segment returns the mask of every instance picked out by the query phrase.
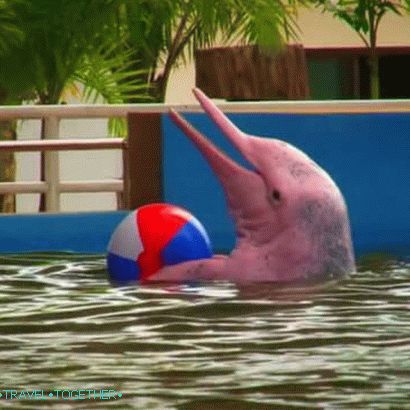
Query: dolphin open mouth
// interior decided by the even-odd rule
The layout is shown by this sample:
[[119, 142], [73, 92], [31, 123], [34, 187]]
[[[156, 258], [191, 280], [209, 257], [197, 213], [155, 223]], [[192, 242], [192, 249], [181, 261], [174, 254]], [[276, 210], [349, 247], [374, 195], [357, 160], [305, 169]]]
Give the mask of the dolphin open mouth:
[[[218, 148], [179, 114], [171, 108], [170, 113], [170, 117], [173, 121], [195, 145], [205, 158], [221, 182], [226, 192], [233, 181], [240, 179], [244, 182], [247, 177], [257, 175], [257, 171], [247, 169], [229, 157]], [[254, 169], [255, 165], [250, 157], [247, 141], [248, 136], [235, 126], [213, 102], [199, 89], [192, 90], [205, 111], [225, 136]]]

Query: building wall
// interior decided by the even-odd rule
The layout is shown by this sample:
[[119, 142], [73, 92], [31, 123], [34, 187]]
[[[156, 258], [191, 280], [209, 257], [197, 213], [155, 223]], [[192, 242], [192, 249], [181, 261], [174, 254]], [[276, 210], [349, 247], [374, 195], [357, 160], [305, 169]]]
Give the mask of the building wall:
[[[343, 46], [362, 45], [362, 42], [355, 32], [346, 24], [336, 19], [329, 14], [324, 14], [313, 10], [301, 9], [298, 20], [302, 35], [301, 36], [302, 43], [309, 47], [322, 46]], [[388, 13], [383, 18], [380, 24], [378, 45], [410, 45], [410, 16], [398, 16], [392, 13]]]
[[[336, 19], [332, 15], [322, 13], [318, 11], [303, 8], [299, 10], [298, 23], [300, 30], [300, 42], [306, 47], [347, 46], [361, 46], [363, 43], [357, 34], [346, 24]], [[410, 16], [398, 16], [392, 13], [389, 13], [384, 16], [379, 28], [379, 37], [378, 44], [388, 46], [400, 45], [410, 46]], [[196, 102], [189, 90], [195, 85], [195, 77], [194, 66], [192, 63], [184, 67], [182, 66], [173, 72], [170, 81], [167, 92], [166, 101], [170, 103], [191, 103]]]

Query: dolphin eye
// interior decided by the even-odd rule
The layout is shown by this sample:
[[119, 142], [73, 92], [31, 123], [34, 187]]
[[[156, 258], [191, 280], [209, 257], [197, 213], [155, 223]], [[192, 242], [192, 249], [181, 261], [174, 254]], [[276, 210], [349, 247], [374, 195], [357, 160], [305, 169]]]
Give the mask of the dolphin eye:
[[275, 203], [276, 203], [280, 202], [281, 198], [281, 195], [279, 191], [275, 189], [275, 190], [272, 191], [272, 197]]

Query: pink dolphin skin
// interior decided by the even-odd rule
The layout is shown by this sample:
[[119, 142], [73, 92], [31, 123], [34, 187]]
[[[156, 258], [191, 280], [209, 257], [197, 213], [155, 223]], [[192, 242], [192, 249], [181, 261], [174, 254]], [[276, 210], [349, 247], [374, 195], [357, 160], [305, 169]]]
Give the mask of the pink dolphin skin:
[[212, 258], [186, 262], [163, 268], [149, 280], [175, 282], [194, 280], [210, 281], [219, 280], [248, 283], [253, 282], [289, 282], [338, 278], [355, 271], [355, 265], [347, 210], [342, 194], [330, 176], [303, 152], [283, 141], [247, 135], [236, 127], [212, 101], [200, 89], [194, 89], [194, 94], [205, 111], [227, 139], [235, 146], [246, 160], [253, 165], [254, 170], [249, 170], [236, 163], [220, 150], [175, 111], [170, 112], [171, 118], [203, 155], [218, 178], [223, 188], [230, 213], [235, 223], [237, 239], [235, 247], [229, 255], [217, 255]]

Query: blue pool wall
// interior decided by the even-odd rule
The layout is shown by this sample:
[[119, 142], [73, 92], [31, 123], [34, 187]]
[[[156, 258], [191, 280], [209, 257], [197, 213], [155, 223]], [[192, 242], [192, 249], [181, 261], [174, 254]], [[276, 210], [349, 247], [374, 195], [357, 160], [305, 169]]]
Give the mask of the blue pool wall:
[[115, 212], [78, 213], [66, 214], [11, 215], [0, 216], [0, 253], [20, 253], [46, 251], [64, 251], [84, 253], [105, 253], [112, 231], [129, 212], [123, 211]]
[[[345, 195], [349, 210], [356, 253], [379, 251], [390, 252], [406, 256], [410, 255], [410, 113], [368, 114], [265, 114], [230, 114], [231, 119], [243, 130], [250, 134], [283, 139], [302, 149], [330, 173]], [[215, 250], [228, 252], [234, 244], [234, 228], [227, 211], [221, 187], [205, 161], [194, 147], [173, 124], [167, 114], [162, 114], [163, 143], [163, 183], [164, 201], [186, 207], [203, 223], [209, 234]], [[92, 253], [105, 253], [111, 233], [128, 212], [97, 212], [51, 215], [0, 215], [0, 252], [65, 251]], [[241, 157], [223, 137], [205, 114], [187, 113], [186, 118], [233, 158], [241, 162]]]
[[[410, 115], [406, 113], [330, 114], [264, 114], [234, 114], [228, 115], [236, 125], [249, 134], [283, 139], [304, 151], [329, 172], [343, 192], [348, 206], [356, 252], [384, 251], [410, 254]], [[163, 133], [163, 179], [164, 197], [166, 201], [186, 207], [200, 219], [208, 231], [215, 249], [230, 250], [234, 244], [234, 229], [229, 217], [220, 185], [205, 161], [187, 138], [180, 132], [167, 115], [163, 115], [162, 121]], [[216, 144], [236, 160], [241, 161], [241, 157], [204, 114], [186, 113], [186, 118]]]

